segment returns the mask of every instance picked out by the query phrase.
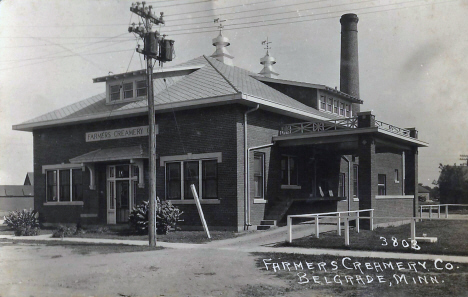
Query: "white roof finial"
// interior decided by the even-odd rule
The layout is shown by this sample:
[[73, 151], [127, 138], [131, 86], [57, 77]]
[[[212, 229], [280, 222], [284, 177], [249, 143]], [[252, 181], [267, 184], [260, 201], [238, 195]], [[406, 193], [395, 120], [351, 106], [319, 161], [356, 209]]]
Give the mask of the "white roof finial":
[[219, 33], [218, 37], [217, 37], [212, 40], [213, 44], [216, 48], [215, 52], [210, 56], [214, 58], [215, 58], [221, 62], [222, 62], [227, 65], [233, 66], [233, 62], [232, 59], [235, 58], [231, 55], [230, 55], [226, 48], [226, 47], [230, 45], [229, 39], [226, 37], [222, 36], [222, 31], [224, 27], [222, 23], [226, 21], [227, 20], [222, 20], [219, 18], [215, 19], [214, 18], [214, 23], [219, 23], [218, 28], [219, 29]]
[[269, 54], [269, 49], [271, 49], [272, 48], [268, 45], [272, 43], [273, 42], [269, 42], [268, 38], [268, 36], [266, 40], [262, 41], [262, 45], [266, 44], [266, 48], [265, 49], [267, 50], [266, 55], [262, 58], [260, 60], [260, 64], [264, 65], [264, 67], [260, 73], [259, 74], [270, 78], [274, 75], [276, 76], [280, 75], [276, 72], [275, 72], [272, 66], [272, 65], [276, 64], [276, 63], [275, 59], [271, 56]]

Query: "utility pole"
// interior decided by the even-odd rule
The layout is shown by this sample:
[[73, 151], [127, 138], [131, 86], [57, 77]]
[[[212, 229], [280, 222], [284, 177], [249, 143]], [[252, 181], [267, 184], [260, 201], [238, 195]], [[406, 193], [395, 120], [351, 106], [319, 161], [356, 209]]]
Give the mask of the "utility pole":
[[174, 41], [161, 38], [158, 31], [152, 31], [152, 25], [164, 24], [163, 13], [157, 18], [152, 10], [152, 6], [145, 6], [145, 2], [140, 3], [136, 2], [131, 5], [130, 11], [141, 17], [145, 21], [138, 26], [134, 23], [129, 27], [128, 31], [139, 35], [144, 41], [144, 48], [142, 51], [139, 45], [136, 51], [144, 55], [147, 62], [147, 96], [148, 108], [149, 130], [149, 146], [150, 150], [149, 171], [149, 204], [150, 206], [148, 220], [149, 246], [156, 246], [156, 211], [157, 207], [156, 202], [156, 135], [155, 114], [153, 88], [153, 58], [162, 62], [171, 61]]
[[467, 164], [466, 164], [468, 167], [468, 155], [460, 155], [460, 160], [465, 161], [467, 161]]

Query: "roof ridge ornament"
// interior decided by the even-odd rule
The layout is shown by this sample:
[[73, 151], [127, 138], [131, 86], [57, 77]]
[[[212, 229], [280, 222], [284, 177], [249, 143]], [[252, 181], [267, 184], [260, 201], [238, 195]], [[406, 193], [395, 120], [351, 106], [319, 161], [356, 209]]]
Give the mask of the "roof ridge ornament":
[[267, 77], [272, 78], [273, 75], [278, 77], [279, 73], [275, 72], [272, 65], [276, 64], [276, 60], [271, 56], [269, 54], [269, 49], [271, 49], [270, 44], [273, 43], [269, 41], [268, 36], [267, 39], [261, 42], [262, 45], [266, 45], [265, 49], [267, 50], [266, 55], [262, 58], [260, 59], [260, 63], [264, 66], [262, 70], [259, 74], [264, 76]]
[[219, 29], [219, 35], [215, 38], [212, 40], [213, 46], [217, 47], [216, 48], [215, 52], [210, 56], [212, 57], [223, 63], [227, 65], [233, 66], [233, 59], [234, 57], [228, 52], [226, 47], [230, 45], [229, 39], [228, 38], [223, 36], [222, 33], [223, 27], [225, 26], [221, 23], [226, 21], [219, 18], [215, 18], [217, 19], [214, 19], [214, 23], [218, 23], [220, 24], [216, 27]]

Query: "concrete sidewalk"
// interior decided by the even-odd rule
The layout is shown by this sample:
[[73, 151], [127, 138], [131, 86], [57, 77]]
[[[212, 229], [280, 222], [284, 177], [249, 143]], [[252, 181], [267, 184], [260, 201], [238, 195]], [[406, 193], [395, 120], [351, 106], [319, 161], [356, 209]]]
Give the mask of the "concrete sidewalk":
[[[157, 245], [161, 247], [175, 249], [192, 249], [221, 250], [243, 252], [250, 253], [254, 252], [263, 253], [282, 253], [293, 254], [316, 255], [330, 255], [344, 257], [366, 257], [396, 259], [417, 260], [433, 260], [440, 259], [446, 262], [451, 262], [468, 263], [468, 257], [464, 256], [437, 255], [427, 254], [403, 253], [346, 250], [315, 248], [279, 247], [275, 247], [272, 245], [285, 241], [287, 232], [287, 226], [264, 231], [255, 232], [234, 238], [215, 241], [203, 244], [173, 243], [158, 241]], [[144, 246], [148, 245], [148, 241], [138, 240], [129, 240], [86, 238], [52, 238], [50, 234], [36, 236], [20, 237], [12, 235], [0, 235], [0, 239], [32, 241], [54, 241], [84, 243], [95, 244], [116, 244], [125, 245]], [[313, 225], [295, 225], [293, 231], [294, 238], [297, 238], [313, 234]], [[335, 230], [336, 226], [330, 225], [322, 225], [321, 230], [326, 231]]]

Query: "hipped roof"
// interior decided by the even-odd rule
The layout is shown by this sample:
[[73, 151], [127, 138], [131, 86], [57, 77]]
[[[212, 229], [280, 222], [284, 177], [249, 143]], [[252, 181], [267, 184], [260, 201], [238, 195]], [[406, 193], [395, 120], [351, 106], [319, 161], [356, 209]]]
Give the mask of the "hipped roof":
[[[261, 108], [305, 120], [317, 119], [322, 120], [336, 119], [333, 115], [321, 112], [290, 97], [259, 81], [257, 74], [251, 72], [235, 66], [229, 66], [211, 57], [202, 56], [177, 66], [176, 68], [201, 65], [199, 69], [182, 76], [164, 77], [164, 73], [170, 73], [172, 68], [166, 68], [155, 77], [154, 82], [155, 112], [162, 112], [175, 109], [194, 108], [206, 105], [217, 105], [235, 102], [253, 106], [260, 104]], [[35, 129], [75, 123], [95, 121], [106, 119], [126, 117], [146, 114], [148, 108], [146, 100], [142, 100], [130, 102], [118, 102], [111, 104], [106, 103], [106, 94], [102, 93], [45, 114], [14, 126], [13, 130], [31, 131]]]

